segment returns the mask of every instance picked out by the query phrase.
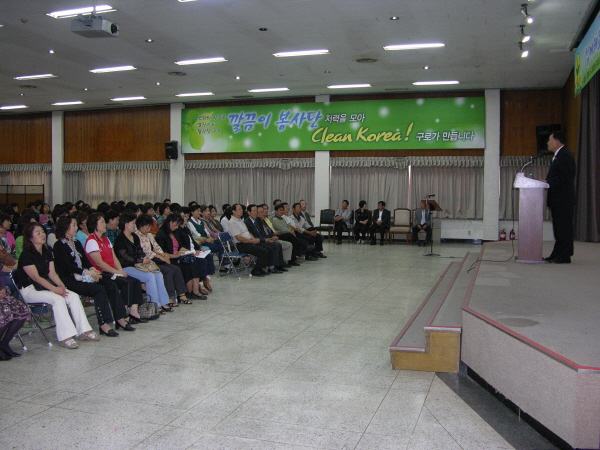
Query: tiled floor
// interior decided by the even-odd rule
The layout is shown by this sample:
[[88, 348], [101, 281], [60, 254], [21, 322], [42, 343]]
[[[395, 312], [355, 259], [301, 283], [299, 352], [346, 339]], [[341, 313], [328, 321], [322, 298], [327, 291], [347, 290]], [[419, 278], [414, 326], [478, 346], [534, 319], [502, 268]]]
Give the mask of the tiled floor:
[[385, 247], [346, 244], [325, 246], [329, 259], [306, 263], [283, 275], [238, 280], [231, 276], [213, 280], [214, 293], [191, 306], [181, 305], [176, 311], [117, 338], [103, 337], [100, 342], [82, 342], [77, 351], [45, 346], [39, 334], [25, 338], [29, 349], [23, 357], [0, 364], [0, 449], [203, 449], [298, 449], [302, 448], [359, 449], [514, 449], [434, 373], [395, 371], [390, 367], [388, 346], [453, 257], [462, 257], [466, 251], [479, 251], [481, 247], [452, 244], [436, 247], [442, 258], [423, 257], [423, 249], [399, 244]]

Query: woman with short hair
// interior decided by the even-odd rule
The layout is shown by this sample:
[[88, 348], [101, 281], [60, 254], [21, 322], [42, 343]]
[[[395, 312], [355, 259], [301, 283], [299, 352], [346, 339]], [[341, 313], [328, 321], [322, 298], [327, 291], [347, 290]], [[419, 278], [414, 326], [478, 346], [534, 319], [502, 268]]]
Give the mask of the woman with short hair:
[[87, 223], [90, 234], [85, 244], [84, 249], [87, 256], [93, 266], [101, 272], [109, 274], [110, 278], [116, 283], [120, 291], [123, 301], [129, 308], [129, 318], [132, 323], [145, 323], [149, 320], [140, 317], [138, 311], [138, 306], [144, 302], [140, 279], [132, 277], [123, 269], [108, 238], [104, 235], [106, 231], [106, 225], [104, 217], [101, 213], [93, 213], [88, 218]]
[[78, 334], [80, 340], [98, 341], [99, 337], [92, 329], [88, 321], [79, 296], [74, 292], [67, 289], [62, 281], [55, 272], [53, 255], [46, 245], [46, 235], [42, 226], [37, 223], [28, 223], [24, 229], [24, 249], [20, 257], [17, 277], [22, 298], [28, 303], [44, 302], [52, 305], [54, 319], [56, 324], [56, 333], [61, 346], [70, 349], [77, 349], [78, 345], [73, 338]]
[[127, 312], [116, 284], [111, 280], [109, 275], [95, 269], [85, 254], [83, 247], [79, 241], [74, 238], [77, 232], [77, 223], [75, 219], [69, 216], [59, 218], [55, 231], [58, 240], [53, 248], [56, 264], [56, 272], [67, 288], [80, 295], [94, 298], [94, 306], [100, 329], [100, 333], [114, 338], [119, 335], [111, 326], [113, 320], [117, 329], [121, 328], [126, 331], [132, 331], [136, 330], [125, 320]]

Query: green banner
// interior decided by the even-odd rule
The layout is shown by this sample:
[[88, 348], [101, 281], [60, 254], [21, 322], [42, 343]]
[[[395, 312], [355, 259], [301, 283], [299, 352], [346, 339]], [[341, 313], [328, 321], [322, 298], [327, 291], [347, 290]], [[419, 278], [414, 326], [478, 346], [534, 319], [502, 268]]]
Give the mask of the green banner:
[[277, 151], [360, 150], [411, 149], [469, 149], [485, 147], [485, 103], [483, 97], [458, 97], [454, 98], [441, 98], [288, 104], [276, 105], [257, 105], [188, 109], [182, 110], [182, 153], [266, 152]]
[[590, 27], [575, 52], [574, 57], [575, 91], [576, 96], [581, 90], [589, 81], [600, 68], [600, 13]]

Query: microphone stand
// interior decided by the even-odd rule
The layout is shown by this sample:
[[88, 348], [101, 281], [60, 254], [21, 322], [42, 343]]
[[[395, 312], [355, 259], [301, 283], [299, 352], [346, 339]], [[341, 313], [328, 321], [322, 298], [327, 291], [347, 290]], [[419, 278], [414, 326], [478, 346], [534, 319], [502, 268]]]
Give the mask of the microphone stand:
[[[429, 212], [430, 216], [430, 220], [431, 222], [429, 226], [431, 227], [430, 251], [430, 252], [422, 256], [440, 256], [440, 254], [433, 253], [433, 222], [432, 211], [430, 210]], [[426, 198], [428, 199], [432, 197], [434, 197], [434, 195], [428, 195]], [[430, 206], [428, 206], [428, 209], [430, 209]]]

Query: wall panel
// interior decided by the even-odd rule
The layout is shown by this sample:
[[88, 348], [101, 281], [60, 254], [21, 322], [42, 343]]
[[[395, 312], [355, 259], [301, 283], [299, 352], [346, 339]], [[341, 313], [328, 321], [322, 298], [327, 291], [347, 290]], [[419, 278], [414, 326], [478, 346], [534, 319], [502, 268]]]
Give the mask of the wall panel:
[[571, 150], [574, 155], [576, 155], [578, 148], [579, 127], [580, 123], [581, 98], [581, 94], [574, 96], [574, 75], [572, 71], [563, 89], [564, 107], [564, 123], [566, 127], [567, 143], [569, 150]]
[[64, 128], [65, 132], [65, 163], [98, 162], [131, 161], [158, 161], [165, 160], [165, 154], [164, 143], [170, 140], [170, 107], [161, 105], [144, 107], [65, 112]]
[[51, 138], [51, 113], [42, 113], [40, 114], [14, 115], [0, 116], [0, 146], [1, 164], [48, 164], [52, 161]]
[[537, 90], [501, 90], [501, 156], [532, 156], [537, 153], [536, 126], [559, 123], [565, 127], [564, 119], [563, 96], [561, 89], [541, 89]]

